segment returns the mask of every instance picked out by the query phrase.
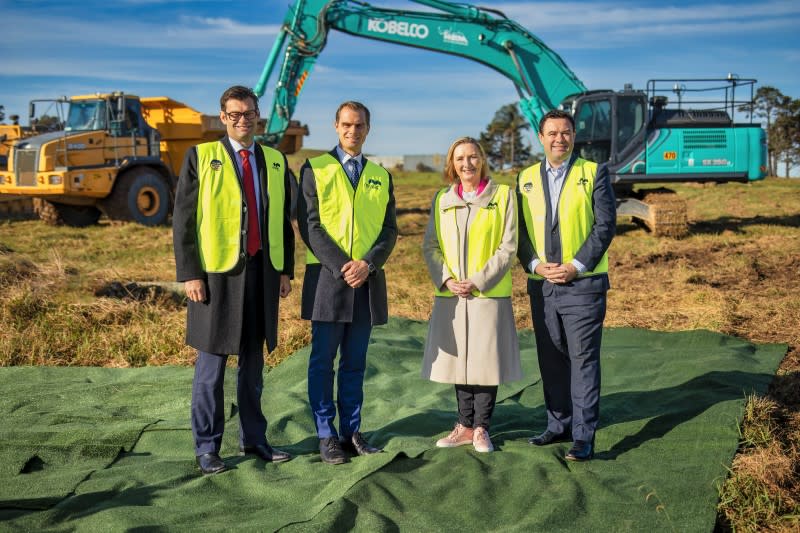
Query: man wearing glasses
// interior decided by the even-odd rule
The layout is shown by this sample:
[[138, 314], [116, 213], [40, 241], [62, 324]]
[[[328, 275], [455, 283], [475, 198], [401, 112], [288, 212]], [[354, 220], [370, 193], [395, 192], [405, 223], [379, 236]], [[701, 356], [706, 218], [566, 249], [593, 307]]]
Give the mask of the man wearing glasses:
[[220, 118], [227, 130], [227, 136], [218, 141], [197, 145], [187, 152], [178, 182], [173, 217], [173, 234], [177, 279], [184, 282], [188, 301], [186, 343], [198, 350], [192, 391], [191, 420], [197, 462], [203, 474], [217, 474], [227, 468], [219, 455], [226, 414], [223, 402], [223, 385], [226, 361], [229, 354], [238, 354], [237, 393], [240, 425], [239, 438], [239, 455], [253, 454], [265, 461], [278, 462], [290, 460], [289, 454], [271, 447], [266, 438], [267, 423], [261, 408], [265, 339], [270, 352], [277, 346], [278, 297], [284, 298], [290, 294], [294, 263], [294, 235], [290, 220], [290, 174], [285, 156], [276, 150], [254, 143], [254, 137], [259, 114], [256, 95], [247, 87], [233, 86], [224, 92], [220, 100]]

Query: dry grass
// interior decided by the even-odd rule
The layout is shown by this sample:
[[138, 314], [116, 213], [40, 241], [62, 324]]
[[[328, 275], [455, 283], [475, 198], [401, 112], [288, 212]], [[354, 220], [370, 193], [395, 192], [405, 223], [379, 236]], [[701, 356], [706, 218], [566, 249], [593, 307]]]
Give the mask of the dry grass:
[[[800, 180], [769, 179], [760, 183], [673, 187], [688, 204], [691, 235], [683, 240], [655, 238], [630, 221], [619, 219], [618, 235], [611, 248], [611, 284], [606, 324], [672, 331], [703, 328], [760, 342], [787, 343], [790, 348], [766, 397], [750, 397], [742, 425], [742, 444], [728, 479], [720, 489], [719, 531], [798, 530], [800, 513], [800, 197]], [[51, 228], [34, 221], [0, 222], [0, 365], [93, 365], [123, 367], [172, 364], [191, 365], [195, 354], [183, 345], [185, 311], [181, 302], [162, 290], [122, 290], [110, 297], [96, 296], [110, 285], [174, 280], [171, 234], [168, 228], [146, 228], [130, 224], [105, 224], [87, 229]], [[420, 248], [432, 196], [442, 183], [434, 174], [394, 173], [401, 236], [388, 265], [390, 311], [394, 315], [423, 320], [428, 319], [433, 299]], [[299, 319], [299, 301], [305, 250], [301, 244], [297, 250], [298, 266], [291, 296], [281, 304], [280, 347], [267, 358], [273, 366], [309, 341], [309, 324]], [[518, 328], [530, 328], [531, 321], [523, 271], [516, 267], [513, 302]], [[298, 169], [308, 151], [289, 160], [293, 168]], [[512, 176], [502, 176], [501, 181], [512, 183]]]

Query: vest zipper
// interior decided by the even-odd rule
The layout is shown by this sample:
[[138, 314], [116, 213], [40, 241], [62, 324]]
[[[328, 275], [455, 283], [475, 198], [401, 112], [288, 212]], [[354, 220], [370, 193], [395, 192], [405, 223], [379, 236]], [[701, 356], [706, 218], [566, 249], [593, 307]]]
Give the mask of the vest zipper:
[[[358, 187], [354, 187], [353, 192], [353, 198], [351, 204], [351, 220], [350, 245], [349, 255], [351, 260], [353, 260], [354, 231], [356, 223], [355, 222], [355, 209], [356, 195], [358, 191]], [[361, 181], [360, 179], [359, 184], [360, 186]]]

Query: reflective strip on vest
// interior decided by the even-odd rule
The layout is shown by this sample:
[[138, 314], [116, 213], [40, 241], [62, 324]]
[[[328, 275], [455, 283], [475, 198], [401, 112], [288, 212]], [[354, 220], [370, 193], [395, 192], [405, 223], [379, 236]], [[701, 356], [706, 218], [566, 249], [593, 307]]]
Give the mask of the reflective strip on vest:
[[[562, 254], [561, 258], [547, 257], [545, 247], [545, 221], [547, 206], [542, 184], [541, 171], [542, 163], [538, 163], [522, 171], [518, 179], [518, 185], [523, 199], [521, 207], [530, 240], [537, 256], [542, 262], [570, 263], [591, 232], [594, 222], [592, 200], [597, 164], [577, 157], [569, 172], [562, 187], [558, 205], [558, 212]], [[608, 256], [606, 252], [593, 270], [580, 274], [580, 277], [608, 273]], [[544, 279], [539, 274], [529, 273], [531, 279]]]
[[[234, 268], [244, 253], [242, 243], [244, 236], [242, 224], [242, 190], [234, 164], [221, 141], [197, 144], [198, 198], [196, 216], [197, 239], [201, 265], [205, 272], [214, 273], [228, 272]], [[279, 151], [261, 145], [267, 167], [268, 221], [268, 234], [269, 254], [272, 265], [279, 272], [283, 270], [284, 263], [283, 228], [283, 212], [285, 199], [284, 180], [284, 157]]]
[[[439, 207], [441, 198], [447, 192], [447, 188], [443, 189], [437, 194], [434, 212], [438, 242], [446, 265], [456, 281], [464, 281], [482, 269], [500, 247], [505, 229], [510, 187], [501, 184], [497, 186], [497, 190], [486, 208], [473, 204], [478, 210], [471, 223], [467, 237], [467, 272], [462, 277], [459, 261], [460, 255], [459, 251], [460, 236], [457, 230], [454, 235], [443, 235], [441, 229], [442, 217], [453, 217], [453, 227], [456, 227], [457, 210], [465, 207], [454, 206], [444, 210]], [[478, 297], [489, 298], [511, 297], [512, 292], [512, 276], [509, 268], [499, 283], [484, 292], [476, 290], [471, 294]], [[435, 288], [435, 296], [456, 297], [449, 289]]]
[[[382, 167], [367, 160], [355, 191], [340, 162], [330, 154], [324, 154], [309, 160], [315, 178], [321, 227], [348, 257], [354, 260], [361, 260], [376, 242], [382, 229], [389, 200], [390, 179], [388, 172]], [[307, 250], [307, 264], [316, 264], [320, 261], [314, 256], [311, 250]]]

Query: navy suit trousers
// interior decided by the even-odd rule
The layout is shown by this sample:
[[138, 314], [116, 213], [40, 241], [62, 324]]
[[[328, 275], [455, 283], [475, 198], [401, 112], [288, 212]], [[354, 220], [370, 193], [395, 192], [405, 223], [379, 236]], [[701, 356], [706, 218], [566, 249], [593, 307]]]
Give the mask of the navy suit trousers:
[[[237, 374], [237, 401], [239, 413], [240, 428], [239, 445], [253, 446], [266, 443], [267, 422], [261, 407], [261, 398], [263, 386], [264, 350], [264, 298], [262, 252], [258, 252], [255, 256], [248, 258], [246, 264], [243, 317]], [[191, 422], [196, 454], [219, 453], [225, 422], [225, 412], [223, 387], [227, 354], [214, 354], [198, 350], [192, 391]]]
[[[308, 372], [308, 392], [310, 405], [317, 432], [320, 439], [338, 436], [348, 437], [360, 430], [363, 399], [363, 387], [367, 350], [372, 327], [370, 311], [368, 285], [364, 285], [355, 290], [353, 321], [349, 323], [337, 322], [312, 321], [312, 336]], [[334, 404], [334, 361], [338, 351], [340, 355], [338, 369], [336, 404]], [[333, 423], [338, 409], [339, 418], [339, 434]]]
[[540, 371], [542, 377], [548, 420], [547, 429], [557, 434], [571, 433], [574, 440], [593, 441], [599, 418], [600, 380], [600, 351], [602, 335], [602, 327], [606, 311], [606, 293], [571, 294], [569, 287], [554, 285], [548, 282], [530, 284], [529, 289]]

